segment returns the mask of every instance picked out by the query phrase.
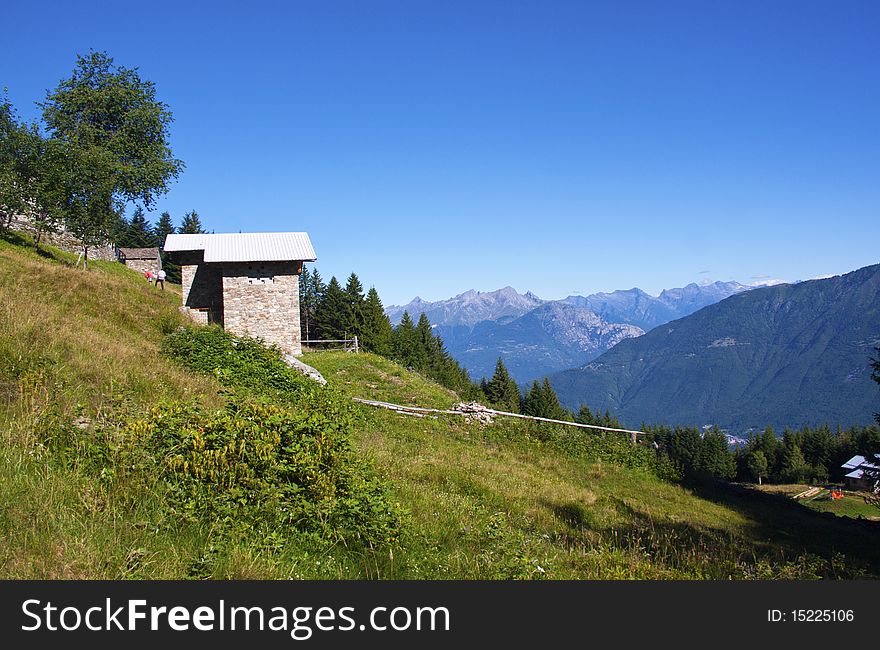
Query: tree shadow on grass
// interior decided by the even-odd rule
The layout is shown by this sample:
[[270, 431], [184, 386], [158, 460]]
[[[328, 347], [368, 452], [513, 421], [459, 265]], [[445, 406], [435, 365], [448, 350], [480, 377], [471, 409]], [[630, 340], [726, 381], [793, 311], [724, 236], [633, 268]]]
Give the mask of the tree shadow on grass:
[[598, 525], [589, 508], [577, 503], [544, 503], [565, 527], [561, 541], [570, 546], [598, 546], [626, 554], [636, 565], [651, 566], [685, 576], [714, 579], [747, 578], [831, 578], [880, 577], [880, 526], [855, 520], [844, 520], [812, 511], [785, 498], [749, 490], [745, 493], [720, 486], [700, 486], [694, 489], [697, 495], [735, 510], [748, 519], [750, 526], [732, 529], [697, 525], [684, 521], [657, 520], [612, 496], [621, 521], [619, 525]]

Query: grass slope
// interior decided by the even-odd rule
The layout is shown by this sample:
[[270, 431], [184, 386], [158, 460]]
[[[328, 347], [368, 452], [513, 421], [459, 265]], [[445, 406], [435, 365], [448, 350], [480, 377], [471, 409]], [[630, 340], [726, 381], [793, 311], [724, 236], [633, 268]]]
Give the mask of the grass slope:
[[[603, 439], [575, 430], [501, 419], [486, 427], [455, 416], [415, 418], [357, 406], [353, 445], [393, 487], [393, 497], [406, 512], [400, 541], [387, 549], [356, 549], [340, 545], [305, 547], [282, 539], [272, 547], [249, 545], [218, 547], [211, 527], [168, 516], [151, 484], [127, 485], [109, 481], [89, 470], [89, 436], [143, 413], [164, 399], [197, 400], [206, 410], [222, 406], [227, 397], [215, 379], [181, 369], [159, 353], [163, 336], [178, 324], [176, 294], [157, 292], [121, 265], [96, 263], [88, 274], [72, 269], [70, 256], [50, 249], [39, 255], [12, 235], [0, 241], [0, 577], [9, 578], [617, 578], [707, 578], [880, 576], [880, 530], [877, 525], [814, 512], [782, 496], [733, 489], [685, 487], [658, 477], [647, 450], [634, 450], [618, 439]], [[457, 397], [428, 380], [376, 356], [329, 352], [306, 357], [345, 395], [434, 407], [449, 407]]]

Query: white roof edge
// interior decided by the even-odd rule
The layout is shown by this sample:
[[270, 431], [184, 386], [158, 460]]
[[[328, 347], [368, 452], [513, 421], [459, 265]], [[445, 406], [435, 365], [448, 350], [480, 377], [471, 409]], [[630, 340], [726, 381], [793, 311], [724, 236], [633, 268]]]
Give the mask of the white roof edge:
[[272, 232], [270, 233], [229, 233], [207, 234], [169, 234], [166, 238], [164, 250], [168, 252], [196, 251], [204, 250], [204, 262], [290, 261], [316, 261], [317, 258], [307, 232]]

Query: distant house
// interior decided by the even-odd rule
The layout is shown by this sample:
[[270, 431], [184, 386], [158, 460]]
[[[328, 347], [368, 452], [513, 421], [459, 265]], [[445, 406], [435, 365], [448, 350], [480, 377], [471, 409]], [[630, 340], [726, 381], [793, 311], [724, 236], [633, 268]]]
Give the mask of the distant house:
[[[877, 471], [880, 470], [880, 454], [875, 454], [873, 459], [869, 462], [863, 455], [856, 455], [841, 466], [843, 468], [851, 471], [844, 476], [844, 482], [847, 488], [854, 490], [871, 491], [877, 491], [878, 486]], [[870, 470], [866, 475], [865, 469]]]
[[145, 273], [146, 271], [157, 272], [162, 268], [162, 263], [158, 247], [150, 247], [148, 248], [118, 248], [118, 260], [127, 266], [141, 273]]
[[163, 251], [181, 266], [182, 288], [182, 310], [199, 323], [218, 323], [231, 332], [261, 338], [270, 344], [275, 344], [286, 354], [301, 355], [299, 304], [299, 280], [304, 262], [316, 261], [316, 255], [306, 232], [277, 233], [199, 234], [171, 234], [167, 236]]

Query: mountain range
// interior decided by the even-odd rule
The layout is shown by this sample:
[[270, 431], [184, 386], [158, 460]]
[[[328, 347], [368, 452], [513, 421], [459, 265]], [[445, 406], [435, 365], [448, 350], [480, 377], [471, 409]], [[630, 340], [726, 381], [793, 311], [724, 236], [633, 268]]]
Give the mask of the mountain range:
[[735, 282], [716, 282], [704, 285], [690, 284], [685, 287], [665, 290], [656, 298], [637, 288], [582, 296], [570, 296], [561, 300], [543, 300], [529, 291], [522, 295], [510, 286], [491, 292], [468, 291], [446, 300], [431, 302], [417, 297], [404, 306], [390, 306], [385, 310], [393, 324], [398, 324], [405, 310], [415, 319], [425, 313], [451, 353], [474, 378], [491, 376], [498, 357], [502, 357], [514, 378], [522, 383], [586, 363], [625, 339], [641, 336], [646, 331], [752, 287]]
[[626, 339], [582, 367], [552, 375], [551, 380], [563, 404], [576, 409], [582, 403], [601, 410], [610, 409], [628, 426], [639, 426], [642, 422], [703, 425], [715, 424], [736, 433], [771, 425], [777, 428], [826, 423], [833, 425], [871, 424], [874, 412], [880, 410], [880, 394], [871, 378], [870, 359], [880, 341], [880, 264], [831, 278], [759, 288], [727, 297], [688, 316], [657, 326], [642, 337]]

